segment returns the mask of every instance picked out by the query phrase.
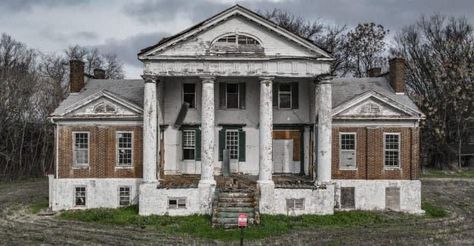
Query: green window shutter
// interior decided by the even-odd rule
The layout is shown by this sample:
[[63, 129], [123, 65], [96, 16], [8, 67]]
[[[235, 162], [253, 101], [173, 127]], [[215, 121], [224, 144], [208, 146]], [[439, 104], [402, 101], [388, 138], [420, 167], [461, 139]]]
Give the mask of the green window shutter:
[[225, 130], [223, 127], [223, 129], [219, 131], [219, 146], [218, 161], [222, 161], [223, 159], [223, 151], [225, 147]]
[[243, 129], [239, 129], [239, 161], [245, 162], [246, 156], [246, 133]]
[[201, 161], [201, 131], [198, 127], [195, 131], [195, 160], [197, 161]]
[[184, 160], [184, 129], [181, 129], [180, 134], [181, 132], [181, 141], [182, 139], [181, 144], [181, 160]]
[[299, 91], [298, 82], [293, 82], [292, 85], [292, 109], [298, 109], [299, 105], [299, 94], [298, 96]]
[[221, 109], [225, 109], [226, 107], [226, 83], [219, 83], [219, 108]]
[[246, 86], [245, 82], [243, 83], [239, 83], [239, 104], [240, 102], [239, 108], [241, 109], [245, 109], [246, 105], [245, 98], [246, 100]]
[[273, 99], [273, 107], [278, 107], [278, 88], [279, 86], [277, 82], [274, 82], [273, 85], [272, 91], [273, 91], [272, 95]]

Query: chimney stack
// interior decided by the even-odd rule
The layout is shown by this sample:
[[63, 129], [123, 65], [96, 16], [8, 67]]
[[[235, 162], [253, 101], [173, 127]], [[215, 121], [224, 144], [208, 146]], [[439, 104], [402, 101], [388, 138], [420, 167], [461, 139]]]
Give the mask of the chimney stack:
[[70, 81], [69, 88], [71, 93], [76, 93], [80, 91], [84, 86], [84, 62], [80, 60], [70, 60]]
[[93, 75], [95, 79], [105, 79], [105, 71], [102, 69], [97, 68], [95, 69], [94, 69], [93, 73], [95, 74]]
[[389, 72], [389, 78], [390, 84], [396, 93], [401, 93], [401, 94], [405, 93], [405, 60], [402, 58], [392, 58], [389, 62], [390, 69]]
[[368, 73], [368, 77], [377, 77], [381, 75], [381, 68], [379, 67], [374, 67], [369, 69], [368, 68], [367, 75]]

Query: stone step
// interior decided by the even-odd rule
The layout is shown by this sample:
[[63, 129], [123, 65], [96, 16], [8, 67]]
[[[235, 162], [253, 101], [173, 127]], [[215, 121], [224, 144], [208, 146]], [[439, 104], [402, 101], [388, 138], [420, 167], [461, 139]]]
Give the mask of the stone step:
[[[214, 217], [212, 220], [213, 224], [216, 225], [220, 225], [233, 224], [237, 225], [238, 223], [238, 218], [228, 218]], [[248, 224], [253, 224], [254, 222], [254, 218], [250, 218], [249, 216], [248, 220]]]
[[217, 212], [217, 214], [215, 216], [219, 218], [238, 218], [241, 213], [246, 213], [249, 218], [252, 217], [253, 219], [254, 215], [254, 212], [242, 212], [238, 211], [240, 212]]
[[218, 194], [219, 198], [240, 198], [249, 197], [253, 198], [254, 196], [254, 194], [253, 193], [237, 192], [223, 192]]
[[224, 202], [226, 203], [219, 202], [218, 204], [218, 208], [227, 207], [240, 207], [253, 208], [255, 206], [254, 202]]
[[246, 202], [250, 203], [254, 201], [254, 198], [252, 197], [219, 197], [218, 199], [218, 203], [222, 203], [237, 202]]
[[224, 213], [250, 213], [254, 212], [255, 209], [252, 207], [223, 207], [219, 208], [216, 208], [216, 210], [219, 214], [219, 212]]

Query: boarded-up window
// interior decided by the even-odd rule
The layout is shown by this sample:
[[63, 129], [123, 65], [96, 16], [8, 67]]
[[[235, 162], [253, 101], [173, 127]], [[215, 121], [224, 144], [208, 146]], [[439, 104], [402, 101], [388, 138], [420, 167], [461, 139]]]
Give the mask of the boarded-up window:
[[355, 187], [341, 187], [341, 208], [346, 209], [351, 209], [355, 208]]
[[387, 187], [385, 191], [386, 195], [385, 199], [386, 203], [386, 209], [397, 211], [401, 210], [400, 209], [400, 188], [398, 187]]
[[304, 210], [304, 203], [305, 199], [303, 198], [299, 198], [301, 199], [286, 199], [287, 209], [290, 210]]

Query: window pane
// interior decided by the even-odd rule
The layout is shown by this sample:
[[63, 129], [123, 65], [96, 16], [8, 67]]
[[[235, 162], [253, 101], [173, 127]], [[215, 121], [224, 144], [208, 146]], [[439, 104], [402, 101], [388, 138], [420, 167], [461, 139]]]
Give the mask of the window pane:
[[286, 83], [284, 84], [280, 84], [279, 87], [279, 91], [282, 92], [290, 92], [291, 90], [291, 85]]
[[189, 104], [189, 108], [195, 108], [195, 94], [184, 94], [184, 102], [185, 102]]
[[117, 133], [117, 141], [118, 139], [117, 151], [118, 165], [131, 165], [132, 163], [132, 141], [133, 143], [132, 137], [132, 133], [130, 132], [120, 132], [122, 133]]
[[238, 94], [228, 94], [227, 97], [227, 108], [239, 108], [238, 105]]
[[226, 89], [227, 87], [227, 93], [238, 93], [238, 84], [232, 84], [228, 83]]
[[193, 149], [183, 149], [183, 159], [186, 160], [194, 160], [195, 158], [195, 154], [194, 156], [195, 150]]
[[291, 108], [291, 98], [290, 94], [279, 94], [279, 108]]
[[86, 188], [84, 187], [76, 187], [75, 190], [75, 205], [78, 206], [85, 206], [86, 202]]
[[355, 135], [353, 134], [341, 134], [341, 149], [346, 150], [354, 150], [355, 148]]
[[119, 205], [122, 206], [126, 206], [130, 205], [130, 188], [128, 187], [120, 187], [119, 190]]
[[183, 84], [183, 89], [184, 93], [195, 93], [195, 84], [188, 83], [184, 83], [186, 84]]
[[238, 159], [238, 148], [239, 144], [238, 131], [234, 130], [229, 130], [231, 131], [226, 131], [226, 149], [229, 150], [229, 158], [232, 159]]

